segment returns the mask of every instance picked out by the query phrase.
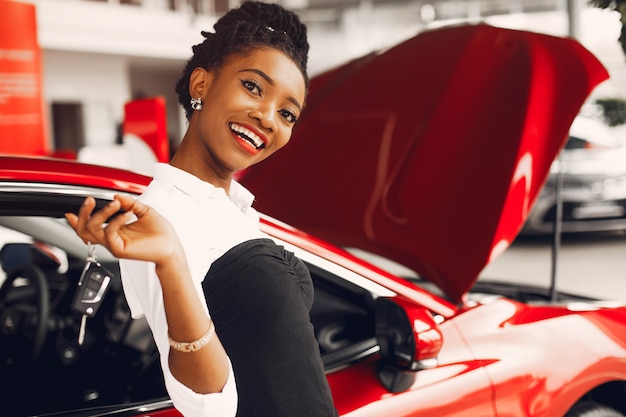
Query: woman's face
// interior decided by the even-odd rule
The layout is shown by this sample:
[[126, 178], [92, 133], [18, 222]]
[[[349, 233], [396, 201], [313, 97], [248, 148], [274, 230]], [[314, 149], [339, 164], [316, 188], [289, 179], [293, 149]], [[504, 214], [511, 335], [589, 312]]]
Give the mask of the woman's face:
[[[198, 69], [192, 74], [191, 87], [200, 86], [203, 100], [203, 108], [199, 111], [195, 111], [190, 122], [190, 132], [199, 143], [204, 165], [208, 164], [220, 178], [227, 178], [235, 171], [244, 169], [263, 160], [287, 144], [291, 136], [296, 120], [300, 117], [305, 97], [305, 82], [302, 74], [293, 61], [280, 51], [269, 48], [252, 50], [249, 54], [233, 57], [216, 73]], [[202, 83], [194, 84], [194, 77], [202, 77]]]

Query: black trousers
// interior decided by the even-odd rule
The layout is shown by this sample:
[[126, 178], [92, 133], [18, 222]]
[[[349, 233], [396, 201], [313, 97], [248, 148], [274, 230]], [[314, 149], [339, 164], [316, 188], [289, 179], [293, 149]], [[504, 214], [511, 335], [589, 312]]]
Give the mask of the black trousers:
[[239, 399], [237, 417], [263, 416], [268, 417], [331, 417], [337, 415], [323, 368], [318, 346], [309, 317], [309, 313], [313, 300], [313, 286], [310, 274], [305, 265], [291, 253], [269, 239], [255, 239], [241, 244], [231, 249], [212, 265], [203, 282], [203, 288], [216, 331], [233, 365]]

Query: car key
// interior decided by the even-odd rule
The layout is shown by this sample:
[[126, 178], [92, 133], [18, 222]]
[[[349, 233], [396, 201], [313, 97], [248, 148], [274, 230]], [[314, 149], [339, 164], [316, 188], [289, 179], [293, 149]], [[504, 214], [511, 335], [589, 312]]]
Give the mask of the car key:
[[103, 300], [110, 283], [112, 274], [101, 265], [97, 260], [95, 256], [95, 250], [96, 246], [88, 242], [88, 253], [87, 260], [79, 281], [72, 304], [72, 310], [82, 316], [79, 330], [78, 341], [79, 345], [82, 345], [84, 340], [86, 321], [88, 317], [93, 317], [96, 313]]

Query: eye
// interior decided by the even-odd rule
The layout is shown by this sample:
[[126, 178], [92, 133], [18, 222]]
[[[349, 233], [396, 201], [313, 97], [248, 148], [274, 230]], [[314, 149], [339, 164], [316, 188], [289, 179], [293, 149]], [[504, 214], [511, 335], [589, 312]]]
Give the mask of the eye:
[[296, 123], [298, 119], [296, 115], [292, 112], [288, 110], [280, 110], [279, 113], [284, 119], [291, 123]]
[[248, 90], [248, 91], [257, 95], [261, 95], [261, 89], [260, 84], [253, 80], [240, 80], [244, 88]]

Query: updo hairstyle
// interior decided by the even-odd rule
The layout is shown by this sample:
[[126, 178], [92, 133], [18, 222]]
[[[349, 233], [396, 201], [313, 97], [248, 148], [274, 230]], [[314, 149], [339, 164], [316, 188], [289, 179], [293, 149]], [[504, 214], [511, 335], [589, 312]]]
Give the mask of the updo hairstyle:
[[182, 76], [175, 86], [179, 102], [184, 108], [188, 120], [193, 112], [190, 102], [189, 84], [190, 76], [194, 69], [200, 67], [208, 71], [219, 71], [233, 55], [243, 55], [255, 49], [269, 47], [281, 51], [291, 58], [302, 73], [305, 81], [305, 85], [308, 90], [308, 76], [306, 71], [309, 46], [307, 39], [307, 30], [296, 14], [283, 8], [279, 5], [253, 1], [244, 2], [239, 8], [230, 10], [214, 24], [214, 33], [202, 31], [202, 35], [206, 38], [203, 42], [192, 47], [193, 55], [186, 64]]

